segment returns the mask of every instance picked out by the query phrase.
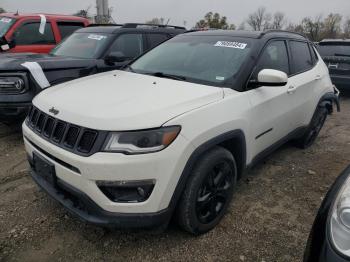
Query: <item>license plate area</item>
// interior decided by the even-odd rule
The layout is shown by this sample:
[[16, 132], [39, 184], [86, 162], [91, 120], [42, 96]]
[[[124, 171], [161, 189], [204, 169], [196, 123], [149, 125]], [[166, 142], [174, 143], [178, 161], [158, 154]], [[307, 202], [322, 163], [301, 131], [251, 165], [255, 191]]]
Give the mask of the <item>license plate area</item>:
[[34, 170], [37, 175], [41, 177], [49, 183], [54, 186], [55, 185], [57, 180], [56, 175], [55, 166], [50, 162], [44, 158], [35, 153], [33, 153], [33, 162]]

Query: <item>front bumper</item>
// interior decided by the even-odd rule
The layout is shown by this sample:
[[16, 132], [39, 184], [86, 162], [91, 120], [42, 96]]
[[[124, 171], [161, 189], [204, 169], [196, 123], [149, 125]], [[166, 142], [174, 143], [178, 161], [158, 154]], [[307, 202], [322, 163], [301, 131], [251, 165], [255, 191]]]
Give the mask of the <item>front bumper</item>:
[[[155, 224], [167, 217], [169, 212], [173, 210], [171, 203], [174, 192], [188, 159], [193, 151], [193, 146], [180, 134], [176, 140], [167, 148], [160, 152], [150, 154], [136, 155], [126, 155], [119, 153], [108, 153], [100, 152], [87, 157], [77, 155], [55, 145], [38, 136], [23, 123], [23, 130], [25, 147], [30, 159], [34, 153], [39, 155], [54, 165], [57, 178], [61, 185], [69, 187], [69, 191], [79, 199], [84, 199], [85, 205], [92, 206], [92, 217], [72, 209], [69, 204], [62, 202], [58, 196], [52, 192], [52, 188], [44, 183], [40, 183], [40, 179], [32, 172], [33, 179], [41, 186], [54, 198], [62, 204], [69, 210], [83, 219], [96, 224], [113, 224], [113, 217], [117, 217], [118, 222], [114, 224], [120, 225], [124, 223], [123, 217], [131, 217], [134, 222], [140, 219], [152, 220], [143, 225], [140, 221], [140, 226], [145, 227]], [[97, 181], [140, 181], [142, 180], [150, 180], [155, 181], [153, 192], [145, 202], [126, 203], [113, 202], [101, 191], [97, 185]], [[93, 222], [101, 220], [101, 223]], [[104, 214], [108, 214], [106, 219]]]
[[66, 183], [58, 178], [56, 186], [53, 186], [44, 179], [35, 173], [35, 172], [32, 168], [31, 176], [36, 183], [49, 195], [55, 200], [65, 207], [65, 209], [85, 222], [104, 227], [123, 228], [154, 228], [167, 223], [170, 219], [171, 215], [171, 211], [167, 209], [154, 213], [129, 214], [115, 213], [106, 211], [101, 208], [89, 197], [84, 193]]
[[7, 122], [20, 121], [24, 120], [31, 106], [31, 103], [0, 103], [0, 121], [5, 121]]

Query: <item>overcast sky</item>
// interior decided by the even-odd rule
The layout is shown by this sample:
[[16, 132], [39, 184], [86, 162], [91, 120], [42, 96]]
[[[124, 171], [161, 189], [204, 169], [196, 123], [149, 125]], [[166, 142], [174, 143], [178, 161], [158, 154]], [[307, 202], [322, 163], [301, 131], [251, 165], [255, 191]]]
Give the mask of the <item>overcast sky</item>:
[[[154, 17], [159, 17], [170, 18], [170, 24], [183, 25], [185, 20], [187, 23], [187, 27], [191, 27], [209, 11], [217, 12], [228, 17], [228, 22], [238, 25], [246, 18], [248, 14], [254, 11], [260, 6], [265, 6], [269, 12], [281, 11], [285, 13], [290, 22], [297, 22], [306, 16], [314, 17], [319, 14], [325, 15], [331, 12], [339, 13], [346, 17], [350, 17], [350, 0], [240, 0], [242, 1], [234, 0], [109, 0], [110, 6], [114, 8], [113, 17], [118, 23], [129, 22], [144, 22]], [[95, 13], [95, 0], [0, 0], [0, 6], [9, 11], [31, 12], [71, 14], [80, 9], [85, 9], [90, 7], [90, 13]]]

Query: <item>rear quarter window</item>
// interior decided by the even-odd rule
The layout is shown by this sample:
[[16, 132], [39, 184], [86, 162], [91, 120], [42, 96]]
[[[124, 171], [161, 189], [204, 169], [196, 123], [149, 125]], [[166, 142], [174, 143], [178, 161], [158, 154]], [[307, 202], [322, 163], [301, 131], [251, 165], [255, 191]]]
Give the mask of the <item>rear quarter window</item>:
[[312, 68], [314, 64], [311, 55], [308, 43], [300, 41], [290, 41], [289, 44], [291, 53], [292, 61], [292, 74], [296, 74], [304, 72], [311, 69]]

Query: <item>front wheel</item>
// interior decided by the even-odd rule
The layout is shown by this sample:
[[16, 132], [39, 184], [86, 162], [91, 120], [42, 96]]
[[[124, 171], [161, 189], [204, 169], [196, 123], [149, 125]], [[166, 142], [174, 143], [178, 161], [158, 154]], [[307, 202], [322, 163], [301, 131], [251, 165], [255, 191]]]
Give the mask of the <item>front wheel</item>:
[[180, 200], [177, 210], [177, 216], [179, 224], [186, 231], [195, 235], [206, 233], [215, 227], [220, 221], [227, 210], [232, 198], [233, 192], [235, 188], [237, 179], [237, 169], [235, 160], [232, 154], [226, 149], [219, 147], [215, 147], [203, 155], [196, 165], [187, 183], [183, 194]]
[[314, 114], [310, 124], [307, 129], [304, 135], [296, 141], [296, 145], [300, 148], [305, 149], [309, 147], [314, 143], [320, 132], [324, 124], [328, 114], [328, 112], [326, 108], [318, 106]]

